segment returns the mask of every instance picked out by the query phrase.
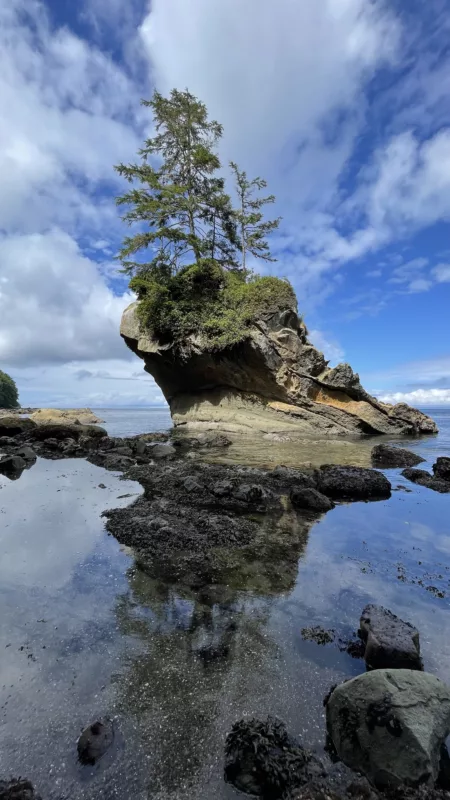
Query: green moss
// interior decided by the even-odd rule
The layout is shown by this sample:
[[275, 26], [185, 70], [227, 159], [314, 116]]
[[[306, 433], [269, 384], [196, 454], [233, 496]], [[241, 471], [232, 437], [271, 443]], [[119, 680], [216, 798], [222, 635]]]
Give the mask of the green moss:
[[265, 313], [291, 307], [296, 303], [294, 291], [288, 281], [272, 277], [252, 276], [248, 278], [241, 272], [224, 270], [218, 263], [207, 258], [197, 263], [186, 267], [162, 283], [150, 274], [133, 278], [129, 286], [137, 293], [140, 303], [138, 312], [143, 325], [160, 341], [181, 344], [190, 334], [201, 335], [205, 349], [219, 350], [242, 341], [246, 336], [249, 328], [256, 319]]

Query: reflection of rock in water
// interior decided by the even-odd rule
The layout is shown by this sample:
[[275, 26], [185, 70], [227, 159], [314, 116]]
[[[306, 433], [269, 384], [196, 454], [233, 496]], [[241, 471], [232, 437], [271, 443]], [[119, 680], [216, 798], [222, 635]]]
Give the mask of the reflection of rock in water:
[[[224, 732], [218, 731], [218, 719], [224, 714], [223, 701], [230, 695], [245, 693], [249, 681], [258, 681], [255, 669], [265, 670], [268, 652], [275, 646], [265, 634], [264, 627], [269, 615], [270, 601], [258, 601], [244, 598], [236, 592], [220, 586], [209, 586], [198, 592], [177, 593], [173, 588], [151, 579], [138, 569], [129, 572], [131, 594], [120, 597], [117, 606], [117, 616], [122, 633], [140, 639], [139, 655], [130, 657], [123, 674], [118, 680], [119, 705], [127, 716], [135, 719], [150, 759], [148, 792], [153, 798], [159, 790], [168, 793], [184, 790], [182, 796], [189, 796], [185, 788], [194, 785], [212, 752], [220, 752]], [[213, 766], [216, 774], [221, 775], [221, 766], [218, 762]], [[224, 688], [227, 683], [231, 692]]]

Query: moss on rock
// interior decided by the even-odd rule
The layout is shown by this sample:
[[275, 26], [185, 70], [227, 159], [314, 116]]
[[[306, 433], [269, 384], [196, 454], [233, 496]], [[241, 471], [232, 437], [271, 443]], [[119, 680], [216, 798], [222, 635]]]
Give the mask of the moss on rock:
[[151, 272], [132, 279], [129, 286], [137, 293], [140, 303], [138, 312], [143, 326], [154, 336], [164, 343], [182, 344], [188, 336], [195, 335], [201, 337], [203, 350], [220, 350], [244, 340], [249, 328], [262, 314], [280, 309], [296, 307], [296, 299], [292, 287], [288, 281], [273, 277], [249, 276], [239, 271], [227, 271], [211, 259], [204, 259], [197, 263], [186, 267], [162, 283], [154, 278]]

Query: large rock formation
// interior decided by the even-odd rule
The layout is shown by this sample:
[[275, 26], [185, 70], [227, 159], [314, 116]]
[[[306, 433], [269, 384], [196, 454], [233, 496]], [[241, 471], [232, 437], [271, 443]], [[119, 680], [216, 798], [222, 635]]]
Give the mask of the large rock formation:
[[200, 337], [191, 336], [180, 346], [159, 343], [140, 327], [137, 311], [138, 303], [133, 303], [123, 312], [121, 334], [127, 344], [145, 362], [145, 368], [156, 380], [169, 404], [174, 424], [196, 429], [215, 428], [231, 431], [247, 431], [258, 430], [266, 433], [297, 430], [306, 433], [336, 435], [436, 433], [436, 424], [424, 414], [403, 404], [393, 406], [379, 402], [364, 390], [357, 376], [348, 364], [340, 364], [331, 370], [323, 355], [308, 341], [306, 329], [292, 307], [262, 316], [249, 330], [246, 338], [237, 345], [215, 352], [206, 349]]

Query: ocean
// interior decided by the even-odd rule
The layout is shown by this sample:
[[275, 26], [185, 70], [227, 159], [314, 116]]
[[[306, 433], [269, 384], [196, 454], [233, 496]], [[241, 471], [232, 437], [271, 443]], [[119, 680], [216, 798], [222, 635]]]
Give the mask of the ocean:
[[[450, 607], [450, 498], [405, 481], [399, 469], [386, 471], [394, 490], [389, 501], [337, 505], [298, 540], [296, 569], [289, 575], [255, 562], [242, 565], [240, 583], [225, 601], [206, 608], [196, 594], [141, 572], [131, 552], [106, 533], [101, 512], [130, 503], [143, 492], [140, 485], [81, 460], [39, 461], [16, 482], [0, 476], [0, 654], [0, 777], [27, 776], [45, 800], [103, 800], [151, 797], [155, 800], [230, 800], [237, 796], [223, 780], [223, 742], [233, 723], [244, 716], [272, 714], [284, 720], [289, 730], [323, 758], [325, 729], [322, 699], [332, 685], [362, 672], [365, 665], [339, 649], [339, 639], [351, 636], [358, 627], [360, 613], [367, 602], [381, 603], [419, 628], [425, 669], [450, 683], [450, 638], [446, 636]], [[82, 729], [99, 717], [112, 716], [118, 731], [114, 758], [87, 772], [76, 763], [76, 741]], [[111, 434], [128, 435], [171, 427], [166, 409], [96, 410]], [[438, 435], [404, 442], [425, 458], [428, 470], [438, 455], [450, 455], [450, 409], [429, 409], [441, 429]], [[226, 631], [230, 641], [224, 657], [209, 664], [199, 660], [198, 651]], [[321, 460], [323, 443], [307, 440], [295, 452], [286, 445], [283, 458]], [[252, 452], [248, 441], [243, 450], [253, 462], [274, 463], [277, 451], [267, 442]], [[304, 639], [302, 630], [316, 626], [329, 630], [335, 641], [323, 646]], [[351, 442], [348, 457], [365, 464], [367, 443]], [[251, 577], [259, 571], [267, 576], [257, 591]], [[219, 458], [234, 460], [239, 454], [224, 451]]]

